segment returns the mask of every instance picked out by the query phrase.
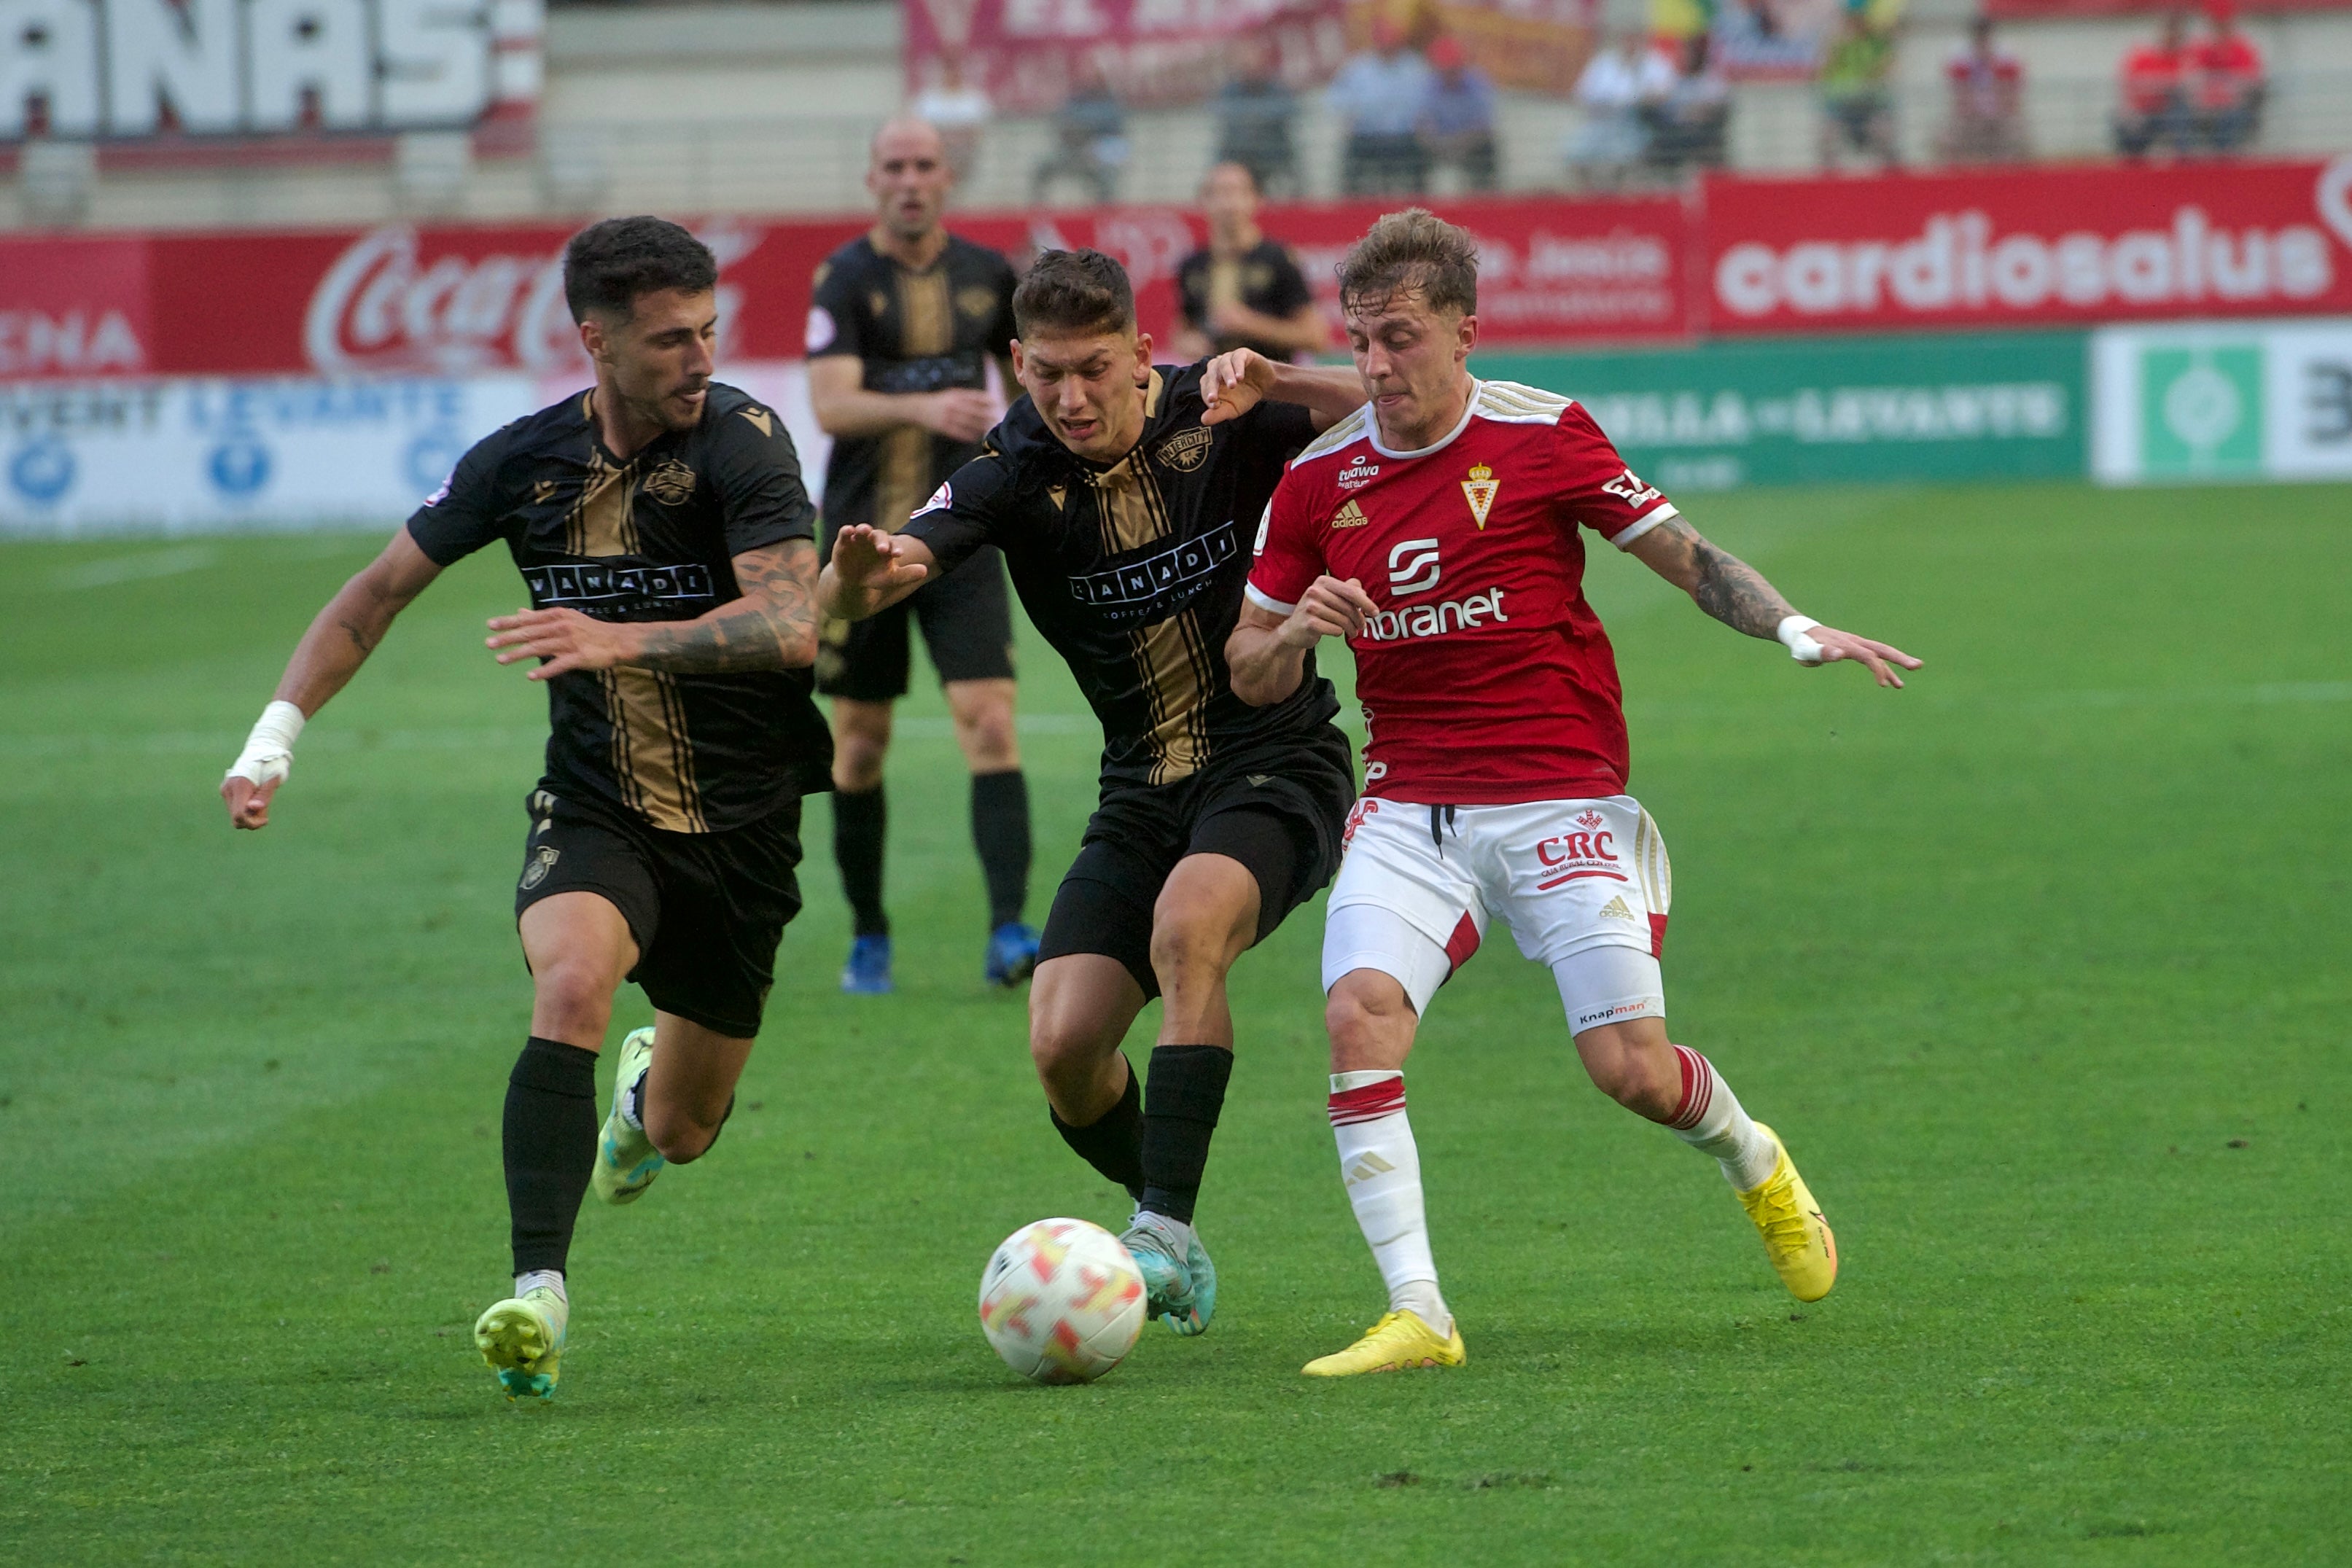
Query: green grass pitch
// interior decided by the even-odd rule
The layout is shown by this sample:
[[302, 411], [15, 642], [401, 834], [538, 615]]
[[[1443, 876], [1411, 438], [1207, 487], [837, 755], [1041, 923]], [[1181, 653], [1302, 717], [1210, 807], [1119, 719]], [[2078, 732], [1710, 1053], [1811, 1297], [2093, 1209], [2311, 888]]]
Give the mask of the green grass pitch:
[[[0, 556], [0, 1140], [9, 1192], [0, 1228], [0, 1559], [10, 1563], [2341, 1563], [2352, 1521], [2346, 1031], [2352, 837], [2352, 496], [2340, 487], [2099, 492], [2058, 486], [1728, 496], [1692, 512], [1818, 615], [1899, 643], [1931, 661], [1902, 695], [1739, 641], [1603, 549], [1591, 573], [1629, 686], [1637, 791], [1662, 822], [1680, 875], [1667, 971], [1673, 1022], [1790, 1141], [1839, 1230], [1845, 1271], [1829, 1301], [1795, 1309], [1714, 1169], [1583, 1083], [1546, 976], [1497, 940], [1439, 998], [1410, 1071], [1438, 1254], [1472, 1354], [1465, 1371], [1310, 1384], [1297, 1365], [1348, 1341], [1382, 1304], [1339, 1184], [1326, 1121], [1313, 904], [1238, 968], [1239, 1062], [1202, 1215], [1224, 1280], [1214, 1331], [1189, 1343], [1157, 1329], [1101, 1384], [1046, 1391], [1012, 1378], [978, 1334], [972, 1292], [994, 1242], [1031, 1218], [1121, 1210], [1051, 1134], [1025, 1058], [1022, 1000], [987, 991], [962, 777], [932, 688], [913, 698], [891, 772], [900, 995], [844, 999], [833, 988], [847, 934], [816, 802], [807, 914], [787, 935], [770, 1023], [723, 1145], [626, 1211], [588, 1206], [576, 1245], [574, 1342], [552, 1406], [509, 1407], [470, 1347], [471, 1318], [507, 1288], [496, 1121], [528, 1005], [509, 912], [541, 727], [539, 694], [481, 651], [479, 623], [521, 591], [503, 557], [484, 555], [436, 585], [309, 736], [273, 828], [233, 836], [213, 791], [305, 618], [374, 545], [347, 538], [7, 546]], [[1092, 800], [1094, 737], [1061, 667], [1037, 644], [1024, 664], [1043, 908]]]

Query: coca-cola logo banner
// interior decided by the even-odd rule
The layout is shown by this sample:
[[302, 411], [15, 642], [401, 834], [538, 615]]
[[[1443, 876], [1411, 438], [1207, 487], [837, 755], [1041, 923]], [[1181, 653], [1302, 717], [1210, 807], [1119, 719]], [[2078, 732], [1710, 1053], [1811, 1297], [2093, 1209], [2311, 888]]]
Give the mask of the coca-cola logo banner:
[[1707, 326], [1715, 331], [1972, 325], [2352, 310], [2352, 158], [2328, 164], [2194, 164], [2163, 168], [2095, 168], [1886, 177], [1861, 189], [1847, 180], [1710, 182], [1706, 192]]

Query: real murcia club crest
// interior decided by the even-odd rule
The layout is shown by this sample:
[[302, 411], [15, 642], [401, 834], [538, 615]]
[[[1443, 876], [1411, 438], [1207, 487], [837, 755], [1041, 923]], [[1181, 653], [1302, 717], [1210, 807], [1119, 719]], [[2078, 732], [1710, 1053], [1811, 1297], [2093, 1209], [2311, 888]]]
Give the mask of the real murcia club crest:
[[1473, 515], [1475, 525], [1482, 531], [1499, 490], [1499, 481], [1494, 477], [1492, 469], [1485, 464], [1477, 464], [1469, 469], [1467, 477], [1461, 482], [1461, 487]]

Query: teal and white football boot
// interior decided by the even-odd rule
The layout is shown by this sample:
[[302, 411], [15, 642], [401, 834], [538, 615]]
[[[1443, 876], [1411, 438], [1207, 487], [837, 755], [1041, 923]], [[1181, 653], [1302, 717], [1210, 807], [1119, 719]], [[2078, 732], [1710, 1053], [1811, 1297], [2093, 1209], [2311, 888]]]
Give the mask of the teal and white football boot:
[[1135, 1260], [1147, 1286], [1147, 1312], [1163, 1322], [1177, 1334], [1189, 1337], [1204, 1333], [1213, 1314], [1216, 1289], [1214, 1267], [1194, 1231], [1156, 1214], [1139, 1210], [1120, 1239]]
[[592, 1176], [592, 1186], [598, 1198], [608, 1205], [626, 1205], [641, 1196], [667, 1163], [646, 1134], [625, 1117], [622, 1109], [648, 1069], [656, 1033], [651, 1027], [633, 1030], [621, 1044], [615, 1073], [613, 1106], [603, 1127]]
[[562, 1291], [542, 1282], [488, 1308], [477, 1322], [474, 1341], [509, 1401], [527, 1399], [551, 1400], [556, 1391], [568, 1330], [568, 1301]]

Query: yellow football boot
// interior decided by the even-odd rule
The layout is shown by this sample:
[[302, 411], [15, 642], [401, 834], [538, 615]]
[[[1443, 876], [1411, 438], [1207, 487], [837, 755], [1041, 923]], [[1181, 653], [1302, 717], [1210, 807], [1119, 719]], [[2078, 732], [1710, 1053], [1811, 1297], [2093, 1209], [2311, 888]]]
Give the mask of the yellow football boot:
[[1458, 1366], [1466, 1363], [1466, 1352], [1457, 1323], [1442, 1338], [1418, 1314], [1407, 1309], [1386, 1312], [1360, 1340], [1343, 1351], [1311, 1361], [1301, 1369], [1308, 1376], [1334, 1377], [1418, 1368]]
[[1772, 1141], [1779, 1154], [1772, 1174], [1757, 1187], [1738, 1193], [1738, 1199], [1763, 1238], [1770, 1261], [1791, 1294], [1802, 1302], [1817, 1301], [1830, 1293], [1837, 1273], [1837, 1254], [1833, 1233], [1778, 1134], [1759, 1122], [1757, 1129]]
[[623, 1100], [649, 1068], [656, 1030], [642, 1027], [625, 1037], [618, 1055], [612, 1108], [600, 1134], [596, 1158], [592, 1170], [592, 1188], [603, 1203], [625, 1206], [640, 1197], [667, 1163], [646, 1133], [630, 1125], [622, 1113]]
[[517, 1297], [496, 1303], [482, 1314], [474, 1329], [477, 1345], [509, 1400], [525, 1398], [551, 1399], [556, 1390], [568, 1327], [568, 1301], [554, 1290], [540, 1285]]

